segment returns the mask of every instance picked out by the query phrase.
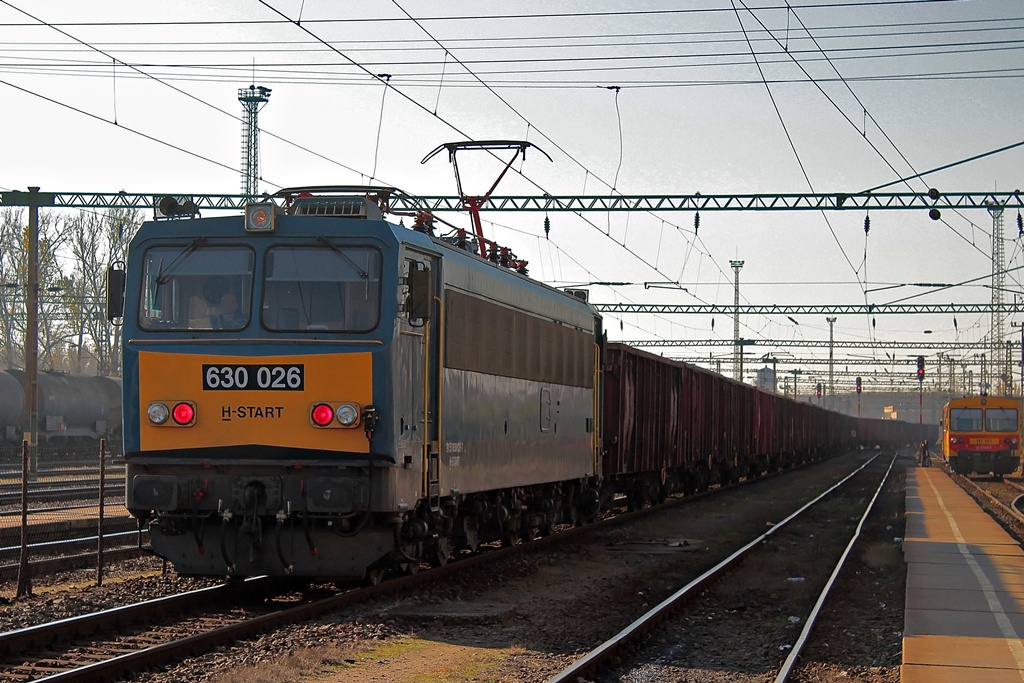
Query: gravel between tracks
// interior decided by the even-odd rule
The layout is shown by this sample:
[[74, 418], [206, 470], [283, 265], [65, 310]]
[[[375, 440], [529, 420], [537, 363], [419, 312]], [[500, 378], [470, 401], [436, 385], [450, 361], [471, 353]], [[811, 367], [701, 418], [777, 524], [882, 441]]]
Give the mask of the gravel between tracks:
[[[144, 683], [196, 682], [239, 683], [400, 681], [447, 682], [478, 681], [544, 681], [746, 541], [788, 513], [824, 486], [822, 482], [869, 455], [865, 453], [831, 460], [763, 483], [690, 503], [564, 548], [554, 553], [531, 554], [488, 569], [471, 571], [427, 594], [361, 608], [312, 623], [290, 627], [187, 661], [162, 673], [139, 673], [134, 680]], [[898, 540], [903, 536], [905, 488], [902, 468], [913, 462], [903, 457], [855, 556], [849, 571], [843, 573], [808, 651], [798, 680], [813, 683], [839, 681], [896, 682], [899, 678], [905, 571]], [[142, 591], [164, 594], [201, 585], [169, 575], [138, 578], [136, 567], [122, 583], [111, 577], [103, 588], [83, 587], [75, 591], [36, 596], [0, 611], [0, 628], [8, 629], [137, 600]], [[690, 652], [691, 667], [681, 680], [719, 683], [772, 680], [764, 671], [775, 668], [784, 656], [768, 628], [758, 644], [732, 643], [725, 619], [719, 640]], [[483, 616], [436, 620], [395, 617], [398, 605], [455, 603], [464, 607], [510, 605], [514, 608], [503, 618]], [[746, 673], [720, 667], [718, 648], [748, 646], [760, 659], [760, 670]]]

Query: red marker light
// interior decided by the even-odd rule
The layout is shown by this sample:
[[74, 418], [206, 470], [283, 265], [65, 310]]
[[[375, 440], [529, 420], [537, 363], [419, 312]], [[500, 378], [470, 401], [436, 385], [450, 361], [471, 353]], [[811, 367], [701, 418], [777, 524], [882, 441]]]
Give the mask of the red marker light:
[[172, 412], [172, 416], [175, 422], [180, 425], [187, 425], [193, 422], [195, 418], [195, 409], [191, 404], [183, 402], [175, 405]]
[[326, 404], [321, 403], [314, 406], [312, 410], [311, 419], [315, 425], [322, 427], [330, 425], [334, 418], [334, 411], [332, 407]]

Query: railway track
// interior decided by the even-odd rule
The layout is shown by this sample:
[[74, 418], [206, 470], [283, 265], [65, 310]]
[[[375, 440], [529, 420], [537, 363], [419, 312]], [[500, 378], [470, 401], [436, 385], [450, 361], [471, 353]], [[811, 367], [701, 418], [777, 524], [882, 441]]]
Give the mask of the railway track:
[[[549, 683], [574, 683], [581, 680], [679, 680], [686, 675], [686, 655], [679, 652], [692, 642], [696, 648], [709, 621], [727, 622], [729, 648], [720, 648], [724, 670], [743, 671], [764, 675], [777, 668], [776, 683], [789, 680], [825, 602], [894, 466], [894, 455], [879, 475], [876, 456], [845, 478], [681, 588], [611, 638], [550, 679]], [[835, 533], [840, 526], [850, 534], [830, 573], [824, 572], [820, 586], [810, 568], [815, 560], [800, 561], [808, 539]], [[776, 654], [787, 655], [779, 667], [777, 657], [765, 656], [760, 668], [750, 671], [752, 655], [741, 644], [755, 641], [774, 630], [781, 638]], [[801, 575], [772, 577], [773, 568], [801, 566]], [[771, 623], [786, 620], [792, 628], [802, 623], [802, 631], [790, 638], [786, 628]], [[839, 538], [821, 541], [820, 552], [831, 553]], [[749, 594], [756, 586], [766, 604], [757, 605]], [[792, 552], [789, 563], [770, 556], [781, 551]], [[706, 646], [716, 647], [714, 636], [703, 640]], [[808, 608], [802, 615], [794, 614], [797, 604]], [[848, 512], [860, 505], [860, 515], [851, 518]], [[607, 679], [600, 674], [615, 665]], [[650, 648], [642, 643], [661, 640]], [[817, 592], [816, 598], [809, 592], [812, 585]], [[749, 628], [763, 633], [745, 633]], [[732, 616], [743, 611], [742, 619]], [[792, 596], [799, 591], [803, 599]]]
[[[40, 509], [37, 505], [62, 501], [92, 501], [94, 505], [99, 497], [100, 489], [96, 479], [76, 481], [59, 481], [44, 485], [34, 483], [27, 491], [27, 501], [34, 506], [29, 511], [34, 512], [46, 511], [45, 507]], [[8, 507], [19, 506], [22, 500], [20, 483], [16, 489], [10, 486], [0, 487], [0, 507]], [[103, 491], [106, 498], [120, 497], [123, 499], [125, 484], [123, 478], [105, 482]], [[5, 514], [20, 514], [20, 511]], [[67, 509], [65, 505], [56, 509]]]
[[[487, 548], [484, 552], [463, 557], [442, 567], [406, 576], [374, 586], [351, 589], [314, 599], [313, 594], [265, 588], [259, 601], [231, 602], [232, 588], [226, 587], [130, 606], [0, 635], [0, 652], [18, 653], [0, 658], [0, 681], [30, 680], [75, 681], [105, 681], [125, 673], [171, 662], [288, 624], [310, 620], [319, 615], [392, 594], [418, 595], [428, 586], [450, 581], [456, 574], [522, 554], [548, 551], [593, 532], [656, 514], [663, 508], [647, 508], [613, 517], [593, 525], [567, 529], [551, 536], [506, 548]], [[720, 488], [704, 494], [669, 501], [670, 507], [716, 495]], [[247, 588], [245, 594], [250, 597], [257, 592]], [[745, 486], [744, 481], [727, 489]], [[271, 587], [273, 583], [256, 584]]]
[[0, 681], [46, 680], [51, 681], [108, 681], [132, 671], [162, 663], [170, 658], [181, 657], [297, 619], [308, 618], [319, 609], [328, 609], [334, 603], [306, 595], [286, 592], [268, 581], [256, 579], [245, 582], [244, 586], [226, 585], [189, 592], [0, 634]]
[[974, 498], [1018, 541], [1024, 542], [1024, 491], [1024, 487], [1020, 479], [987, 477], [970, 477], [949, 472], [948, 467], [940, 461], [940, 465], [945, 469], [951, 478]]
[[[98, 560], [98, 536], [78, 536], [57, 541], [37, 542], [31, 543], [27, 548], [29, 555], [28, 565], [34, 577], [86, 567], [95, 567]], [[148, 540], [148, 531], [140, 531], [129, 526], [129, 530], [104, 533], [104, 562], [109, 562], [140, 557], [149, 553], [140, 548], [141, 542]], [[20, 546], [0, 547], [0, 581], [15, 581], [21, 568], [19, 558]]]

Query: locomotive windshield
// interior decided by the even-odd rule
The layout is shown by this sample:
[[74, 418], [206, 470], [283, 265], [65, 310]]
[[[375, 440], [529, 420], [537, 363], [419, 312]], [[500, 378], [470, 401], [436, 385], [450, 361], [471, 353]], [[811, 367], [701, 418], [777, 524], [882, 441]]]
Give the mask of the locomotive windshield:
[[369, 332], [376, 328], [380, 314], [380, 287], [381, 253], [375, 248], [341, 246], [322, 238], [319, 246], [275, 246], [266, 251], [262, 309], [262, 323], [268, 330], [289, 332], [316, 331]]
[[143, 257], [143, 288], [139, 311], [139, 327], [148, 330], [241, 330], [247, 326], [251, 304], [255, 252], [247, 246], [208, 246], [201, 237], [188, 245], [150, 248]]
[[1016, 409], [1012, 408], [989, 408], [985, 410], [986, 420], [986, 431], [1016, 431], [1018, 424], [1018, 414]]
[[983, 412], [981, 408], [950, 408], [950, 429], [954, 431], [982, 431], [983, 427]]

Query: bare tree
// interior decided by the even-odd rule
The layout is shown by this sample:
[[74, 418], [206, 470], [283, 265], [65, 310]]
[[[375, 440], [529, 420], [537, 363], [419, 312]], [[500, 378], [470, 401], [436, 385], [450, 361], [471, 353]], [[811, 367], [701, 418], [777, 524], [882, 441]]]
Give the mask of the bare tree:
[[[141, 227], [143, 220], [141, 212], [135, 208], [110, 209], [107, 213], [106, 232], [107, 264], [121, 264], [122, 268], [127, 259], [129, 243]], [[109, 360], [109, 371], [104, 374], [120, 376], [121, 372], [121, 357], [122, 329], [120, 325], [111, 326], [110, 334], [104, 337], [108, 342], [106, 349], [106, 356]], [[103, 300], [105, 301], [107, 294], [104, 279]], [[126, 311], [127, 316], [135, 313]]]
[[[29, 237], [25, 209], [9, 207], [0, 211], [0, 277], [4, 283], [0, 295], [0, 314], [7, 368], [24, 367], [24, 338], [26, 319]], [[63, 286], [62, 268], [58, 255], [65, 238], [63, 219], [58, 213], [40, 211], [38, 225], [39, 276], [40, 290], [38, 317], [39, 327], [40, 369], [53, 369], [61, 355], [59, 347], [67, 332], [60, 305], [51, 295]]]
[[[67, 344], [73, 335], [64, 305], [63, 296], [67, 283], [62, 255], [68, 241], [69, 229], [65, 215], [54, 211], [41, 211], [38, 220], [39, 278], [40, 287], [39, 306], [39, 369], [44, 370], [67, 370], [66, 355]], [[24, 254], [28, 256], [27, 227]]]
[[22, 234], [24, 223], [24, 209], [4, 206], [0, 211], [0, 338], [4, 344], [0, 352], [0, 358], [7, 369], [23, 367], [23, 346], [20, 342], [23, 338], [25, 314], [23, 294], [25, 283], [22, 254]]
[[[110, 324], [105, 318], [106, 270], [111, 263], [126, 259], [128, 244], [141, 223], [141, 213], [135, 209], [114, 209], [100, 212], [88, 210], [71, 213], [52, 211], [39, 213], [39, 331], [39, 369], [86, 374], [116, 375], [120, 373], [120, 327]], [[26, 310], [28, 245], [27, 218], [24, 208], [0, 207], [0, 343], [0, 365], [10, 368], [24, 368], [24, 341]]]
[[113, 209], [102, 212], [82, 211], [69, 219], [68, 253], [72, 259], [73, 269], [64, 289], [64, 305], [73, 335], [70, 346], [73, 371], [78, 373], [116, 375], [120, 373], [120, 355], [121, 327], [106, 321], [105, 312], [107, 267], [126, 258], [128, 244], [141, 223], [141, 213], [136, 209]]

